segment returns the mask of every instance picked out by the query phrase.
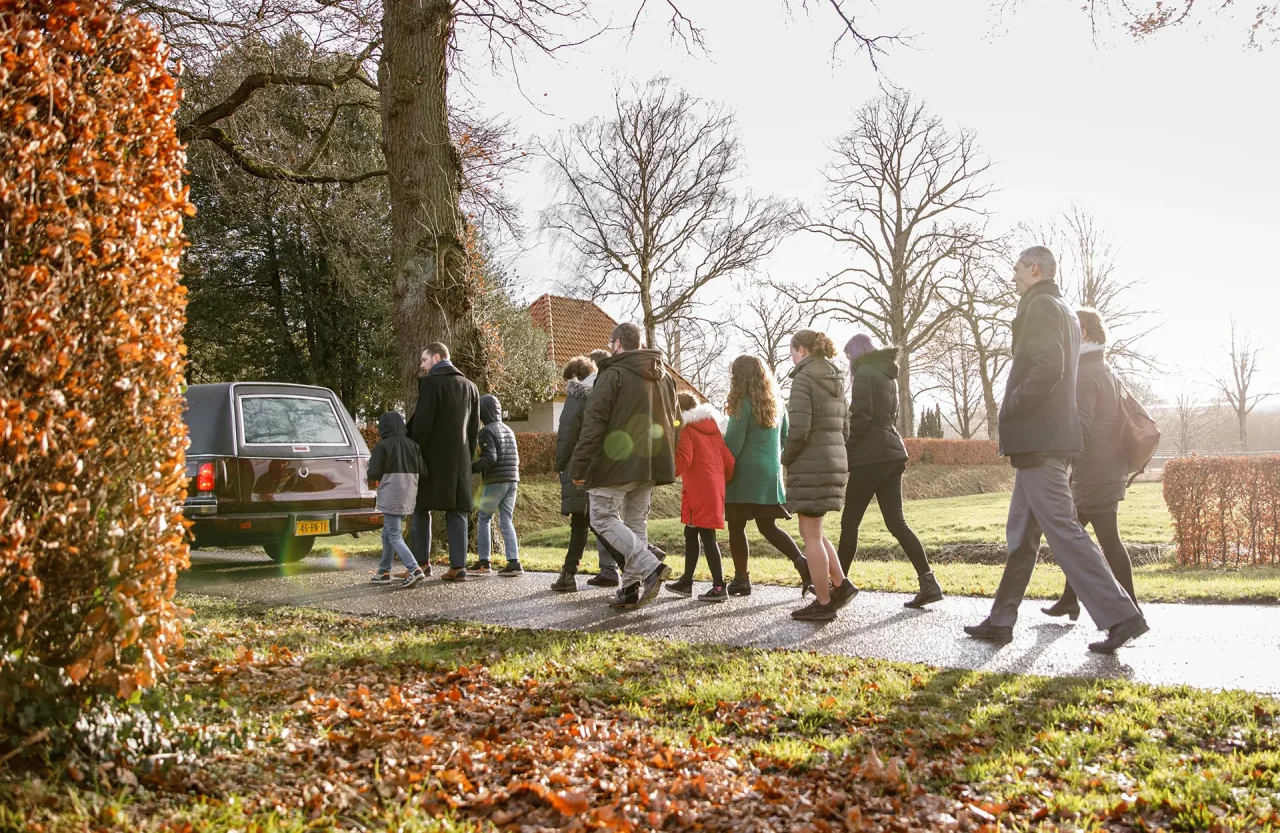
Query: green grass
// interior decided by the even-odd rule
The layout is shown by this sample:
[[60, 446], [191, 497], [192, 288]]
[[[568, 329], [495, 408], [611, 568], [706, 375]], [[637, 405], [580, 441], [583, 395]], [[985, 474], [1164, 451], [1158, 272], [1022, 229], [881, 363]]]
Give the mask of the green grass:
[[[1160, 602], [1228, 602], [1272, 604], [1280, 603], [1280, 567], [1253, 567], [1236, 570], [1179, 567], [1175, 562], [1135, 567], [1135, 588], [1141, 601]], [[957, 596], [992, 596], [999, 583], [1003, 567], [995, 565], [952, 563], [933, 563], [933, 568], [946, 593]], [[918, 584], [914, 570], [904, 556], [896, 561], [856, 561], [850, 573], [855, 583], [863, 589], [891, 592], [916, 592]], [[791, 564], [762, 547], [753, 551], [749, 567], [753, 582], [798, 587], [798, 577]], [[1056, 564], [1039, 564], [1027, 592], [1027, 598], [1046, 599], [1058, 598], [1064, 583], [1064, 575]], [[564, 550], [556, 548], [529, 548], [521, 550], [521, 561], [527, 570], [558, 571], [563, 564]], [[594, 552], [589, 550], [583, 561], [583, 572], [596, 572]], [[704, 560], [700, 560], [695, 579], [709, 582], [711, 578]], [[683, 564], [681, 550], [669, 553], [667, 562], [679, 570]], [[726, 546], [722, 544], [726, 575], [732, 577], [732, 568]]]
[[[1253, 567], [1236, 570], [1185, 568], [1171, 562], [1135, 567], [1135, 587], [1142, 600], [1157, 602], [1280, 602], [1280, 567]], [[904, 511], [932, 557], [944, 546], [1003, 542], [1009, 493], [993, 493], [954, 498], [908, 501]], [[854, 562], [853, 579], [863, 589], [913, 593], [917, 586], [915, 573], [872, 506], [860, 530], [861, 552], [875, 558]], [[1171, 523], [1158, 483], [1135, 484], [1121, 508], [1120, 525], [1128, 543], [1169, 543], [1172, 539]], [[1002, 566], [934, 561], [934, 570], [949, 595], [991, 596], [1000, 581]], [[520, 530], [523, 563], [526, 569], [554, 572], [561, 568], [568, 539], [567, 527], [557, 514], [558, 526], [530, 533]], [[753, 582], [798, 586], [796, 572], [752, 527], [748, 527]], [[680, 567], [683, 549], [683, 529], [678, 520], [660, 519], [650, 521], [650, 538], [669, 551], [669, 563]], [[1065, 577], [1055, 564], [1039, 564], [1026, 594], [1031, 598], [1055, 599], [1060, 593]], [[376, 537], [367, 535], [352, 546], [343, 539], [320, 539], [316, 549], [339, 548], [347, 555], [368, 556], [380, 553]], [[590, 546], [583, 563], [583, 572], [595, 572], [594, 550]], [[832, 539], [839, 540], [839, 517], [831, 516], [827, 522]], [[720, 536], [727, 574], [733, 572], [723, 531]], [[703, 560], [696, 576], [701, 581], [711, 580]], [[799, 541], [795, 521], [781, 524]]]
[[[195, 651], [231, 661], [242, 646], [261, 653], [278, 644], [299, 654], [322, 698], [339, 694], [341, 668], [356, 669], [366, 681], [377, 679], [378, 668], [446, 670], [483, 664], [494, 679], [513, 686], [563, 684], [565, 709], [632, 716], [674, 746], [717, 743], [745, 761], [764, 755], [779, 767], [842, 767], [845, 755], [914, 761], [909, 777], [921, 788], [988, 808], [1015, 830], [1031, 827], [1038, 807], [1049, 815], [1044, 823], [1084, 829], [1280, 830], [1280, 700], [1239, 692], [1211, 693], [1183, 687], [1156, 687], [1115, 680], [1052, 679], [936, 669], [918, 665], [794, 652], [698, 645], [607, 633], [532, 632], [461, 624], [418, 626], [300, 609], [247, 607], [225, 600], [185, 597], [204, 635], [196, 639]], [[53, 779], [0, 779], [0, 831], [108, 829], [133, 831], [143, 797], [128, 790], [98, 791]], [[197, 833], [266, 832], [334, 829], [339, 824], [408, 831], [470, 830], [464, 813], [457, 823], [413, 817], [413, 810], [389, 797], [372, 817], [246, 817], [224, 799], [168, 796], [161, 807], [168, 816], [192, 820]], [[247, 722], [273, 719], [250, 691], [228, 686], [215, 708], [243, 713]], [[165, 691], [168, 701], [182, 701], [186, 691]], [[1120, 827], [1105, 827], [1109, 814]]]
[[[1003, 542], [1010, 494], [1001, 492], [952, 498], [906, 501], [903, 509], [907, 520], [931, 553], [946, 545]], [[1170, 543], [1173, 539], [1171, 520], [1163, 499], [1160, 484], [1135, 484], [1121, 508], [1120, 525], [1124, 541], [1136, 543]], [[859, 531], [860, 548], [869, 551], [900, 551], [885, 527], [875, 505], [869, 508]], [[666, 549], [683, 545], [683, 527], [677, 518], [663, 518], [655, 513], [649, 524], [649, 538]], [[562, 547], [567, 546], [569, 531], [566, 524], [522, 534], [522, 545]], [[840, 515], [832, 514], [826, 517], [826, 532], [834, 541], [839, 539]], [[748, 525], [748, 539], [753, 549], [767, 546], [753, 525]], [[799, 540], [797, 523], [793, 520], [779, 525]]]

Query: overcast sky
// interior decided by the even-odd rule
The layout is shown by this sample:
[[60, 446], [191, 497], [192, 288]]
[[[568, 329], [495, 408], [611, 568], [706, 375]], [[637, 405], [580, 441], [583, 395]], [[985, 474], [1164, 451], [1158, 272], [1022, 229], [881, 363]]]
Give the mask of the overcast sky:
[[[1238, 21], [1214, 21], [1135, 43], [1118, 31], [1092, 38], [1087, 18], [1071, 0], [1026, 0], [1016, 14], [1000, 14], [981, 0], [897, 0], [866, 21], [868, 30], [914, 33], [912, 45], [891, 47], [876, 73], [864, 57], [846, 46], [831, 58], [837, 19], [818, 3], [810, 15], [787, 16], [779, 0], [685, 2], [679, 6], [706, 31], [708, 51], [690, 54], [667, 38], [658, 15], [630, 42], [608, 35], [554, 60], [534, 57], [521, 69], [519, 90], [508, 73], [492, 78], [473, 72], [470, 90], [486, 112], [511, 118], [525, 138], [547, 136], [609, 110], [614, 85], [666, 73], [697, 96], [722, 102], [736, 111], [747, 168], [745, 186], [814, 205], [822, 190], [820, 167], [829, 158], [828, 143], [851, 124], [851, 113], [889, 81], [922, 97], [947, 123], [975, 130], [982, 150], [994, 160], [993, 228], [1044, 220], [1075, 202], [1090, 210], [1118, 241], [1123, 272], [1145, 281], [1149, 295], [1137, 303], [1155, 311], [1160, 325], [1148, 344], [1166, 363], [1170, 375], [1156, 384], [1166, 396], [1177, 391], [1180, 378], [1201, 382], [1227, 337], [1229, 315], [1272, 347], [1265, 359], [1269, 382], [1280, 382], [1280, 336], [1272, 325], [1280, 270], [1274, 251], [1280, 239], [1280, 117], [1276, 103], [1280, 47], [1247, 52]], [[805, 283], [843, 267], [849, 256], [814, 236], [801, 234], [784, 242], [766, 268], [774, 276]], [[530, 297], [555, 288], [567, 275], [565, 264], [550, 242], [532, 234], [514, 263]], [[551, 195], [542, 163], [532, 158], [527, 170], [507, 183], [531, 230]], [[619, 23], [636, 0], [617, 0]]]

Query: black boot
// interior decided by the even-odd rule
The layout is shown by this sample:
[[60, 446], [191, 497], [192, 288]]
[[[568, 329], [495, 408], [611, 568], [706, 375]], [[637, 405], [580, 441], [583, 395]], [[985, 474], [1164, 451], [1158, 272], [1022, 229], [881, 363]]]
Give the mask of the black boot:
[[919, 576], [920, 589], [914, 598], [903, 605], [908, 608], [921, 609], [926, 605], [935, 602], [940, 601], [945, 597], [932, 571]]
[[727, 591], [730, 596], [750, 596], [752, 588], [749, 576], [735, 576], [728, 585]]
[[561, 571], [557, 580], [551, 585], [551, 589], [558, 592], [579, 592], [579, 587], [577, 583], [576, 574], [567, 569]]
[[802, 599], [809, 593], [814, 591], [811, 577], [807, 562], [803, 557], [801, 559], [793, 563], [799, 574], [802, 586]]

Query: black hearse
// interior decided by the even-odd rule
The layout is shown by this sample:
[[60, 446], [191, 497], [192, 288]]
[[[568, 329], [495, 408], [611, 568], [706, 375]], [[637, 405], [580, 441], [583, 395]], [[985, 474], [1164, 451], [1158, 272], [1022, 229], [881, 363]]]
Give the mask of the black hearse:
[[316, 537], [349, 534], [382, 528], [382, 515], [376, 509], [376, 494], [366, 483], [369, 449], [346, 408], [331, 390], [321, 387], [273, 383], [196, 384], [187, 388], [184, 416], [190, 436], [186, 467], [189, 483], [183, 514], [193, 522], [194, 547], [261, 545], [272, 559], [281, 562], [297, 561], [310, 553]]

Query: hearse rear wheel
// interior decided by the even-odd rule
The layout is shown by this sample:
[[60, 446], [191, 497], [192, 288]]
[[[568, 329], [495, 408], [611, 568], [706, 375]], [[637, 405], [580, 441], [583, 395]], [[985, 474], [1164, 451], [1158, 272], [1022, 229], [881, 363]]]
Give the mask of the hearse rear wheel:
[[316, 536], [290, 536], [278, 541], [266, 543], [262, 546], [272, 560], [278, 563], [290, 563], [299, 561], [306, 557], [313, 548]]

